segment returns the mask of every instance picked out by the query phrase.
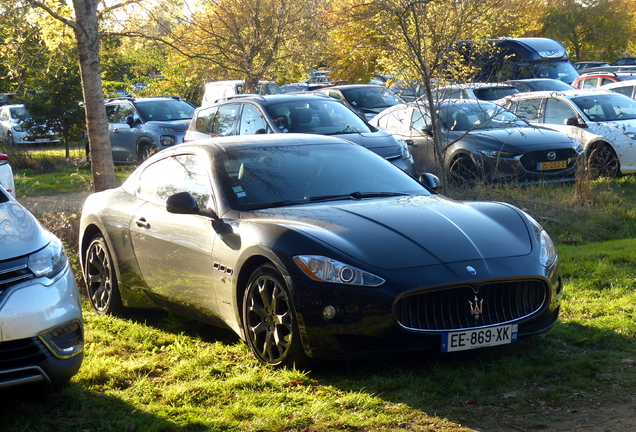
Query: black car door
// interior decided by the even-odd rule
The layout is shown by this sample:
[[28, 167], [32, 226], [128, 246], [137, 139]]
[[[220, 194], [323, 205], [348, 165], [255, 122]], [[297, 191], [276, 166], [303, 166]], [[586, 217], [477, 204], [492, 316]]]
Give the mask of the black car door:
[[167, 212], [165, 201], [169, 196], [182, 191], [188, 191], [194, 196], [201, 209], [213, 205], [212, 189], [209, 177], [209, 159], [201, 155], [183, 154], [161, 160], [147, 167], [141, 175], [138, 195], [147, 201], [134, 213], [130, 225], [131, 239], [141, 272], [152, 294], [175, 305], [191, 308], [211, 315], [217, 312], [216, 298], [212, 273], [212, 249], [217, 236], [209, 217], [187, 214], [175, 214]]

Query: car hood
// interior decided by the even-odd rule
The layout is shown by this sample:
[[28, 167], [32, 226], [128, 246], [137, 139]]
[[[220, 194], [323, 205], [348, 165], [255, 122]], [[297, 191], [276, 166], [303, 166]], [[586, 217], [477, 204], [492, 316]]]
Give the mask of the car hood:
[[30, 254], [46, 246], [50, 240], [48, 232], [42, 229], [36, 218], [17, 202], [13, 200], [4, 202], [0, 202], [0, 261]]
[[516, 127], [514, 128], [495, 128], [469, 131], [467, 134], [452, 132], [452, 134], [457, 134], [457, 137], [451, 137], [453, 140], [460, 137], [462, 141], [468, 140], [473, 141], [478, 145], [492, 149], [511, 151], [518, 153], [524, 153], [530, 151], [547, 149], [570, 148], [576, 145], [573, 140], [562, 133], [548, 129], [532, 127]]
[[[601, 131], [604, 129], [606, 130], [605, 134], [614, 132], [619, 134], [632, 133], [636, 132], [636, 120], [632, 119], [628, 120], [616, 120], [612, 121], [596, 122], [592, 120], [588, 120], [588, 125], [595, 126], [594, 129]], [[603, 132], [596, 132], [602, 134]]]
[[191, 121], [191, 119], [177, 119], [179, 120], [165, 121], [150, 121], [146, 122], [146, 125], [158, 128], [162, 128], [168, 130], [181, 131], [185, 132], [188, 128]]
[[358, 133], [349, 133], [332, 135], [353, 142], [373, 151], [378, 154], [384, 157], [393, 156], [400, 153], [401, 145], [392, 135], [384, 131], [378, 130], [374, 132]]
[[399, 269], [466, 261], [485, 260], [513, 256], [523, 256], [532, 252], [532, 244], [528, 225], [519, 211], [505, 204], [481, 202], [458, 202], [439, 196], [411, 196], [409, 197], [366, 200], [351, 202], [332, 202], [327, 205], [310, 205], [267, 210], [260, 212], [274, 223], [304, 233], [330, 245], [343, 253], [377, 268], [388, 269]]

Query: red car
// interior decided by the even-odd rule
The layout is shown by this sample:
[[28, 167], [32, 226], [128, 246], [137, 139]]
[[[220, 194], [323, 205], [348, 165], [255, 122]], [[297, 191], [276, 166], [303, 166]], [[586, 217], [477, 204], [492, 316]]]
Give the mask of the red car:
[[572, 86], [578, 89], [590, 89], [599, 87], [603, 85], [626, 80], [636, 79], [636, 70], [634, 71], [608, 72], [592, 72], [584, 73], [573, 81]]

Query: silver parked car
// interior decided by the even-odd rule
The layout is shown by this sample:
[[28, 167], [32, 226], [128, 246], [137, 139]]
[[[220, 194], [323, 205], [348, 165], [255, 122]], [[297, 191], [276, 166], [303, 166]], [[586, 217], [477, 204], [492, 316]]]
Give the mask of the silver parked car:
[[51, 131], [43, 133], [33, 132], [27, 128], [27, 124], [30, 120], [31, 116], [22, 104], [14, 104], [12, 105], [6, 105], [0, 108], [0, 140], [6, 142], [9, 146], [20, 145], [26, 145], [50, 143], [59, 143], [60, 139]]
[[13, 173], [12, 168], [9, 164], [9, 159], [8, 154], [0, 153], [0, 186], [4, 187], [7, 192], [15, 198], [16, 197], [15, 192]]
[[77, 284], [61, 242], [56, 236], [44, 229], [33, 216], [0, 186], [0, 388], [26, 384], [41, 384], [51, 391], [65, 384], [78, 372], [83, 360], [84, 337], [82, 311]]

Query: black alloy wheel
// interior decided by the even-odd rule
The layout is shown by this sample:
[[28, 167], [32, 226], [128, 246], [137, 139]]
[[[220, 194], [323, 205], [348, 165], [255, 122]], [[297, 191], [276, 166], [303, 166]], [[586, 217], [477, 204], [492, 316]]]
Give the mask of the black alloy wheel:
[[475, 164], [469, 156], [465, 155], [461, 155], [452, 161], [449, 169], [450, 171], [450, 176], [451, 184], [458, 187], [472, 187], [477, 183], [479, 178], [477, 172]]
[[124, 309], [118, 287], [117, 279], [114, 267], [114, 262], [105, 240], [102, 236], [98, 234], [92, 239], [86, 254], [85, 263], [85, 278], [87, 286], [88, 296], [93, 309], [99, 314], [121, 314]]
[[587, 160], [588, 162], [588, 169], [593, 179], [594, 178], [601, 177], [610, 178], [617, 177], [620, 173], [620, 162], [614, 150], [609, 145], [604, 145], [594, 149], [589, 155]]
[[303, 350], [295, 314], [288, 290], [281, 275], [274, 266], [267, 264], [258, 268], [250, 277], [247, 288], [244, 294], [242, 315], [246, 340], [254, 356], [264, 364], [281, 367], [292, 366], [301, 368], [307, 364], [307, 358]]

